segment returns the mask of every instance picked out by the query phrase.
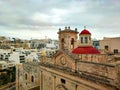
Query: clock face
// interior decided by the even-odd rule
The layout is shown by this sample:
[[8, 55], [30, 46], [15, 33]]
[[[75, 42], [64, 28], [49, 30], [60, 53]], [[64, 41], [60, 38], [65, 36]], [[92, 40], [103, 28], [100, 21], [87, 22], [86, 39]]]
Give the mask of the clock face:
[[62, 56], [60, 59], [61, 64], [64, 65], [67, 63], [65, 57]]

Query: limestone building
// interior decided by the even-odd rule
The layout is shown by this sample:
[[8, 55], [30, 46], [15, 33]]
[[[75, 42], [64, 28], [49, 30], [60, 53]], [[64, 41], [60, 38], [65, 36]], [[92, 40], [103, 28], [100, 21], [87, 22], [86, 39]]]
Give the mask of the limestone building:
[[[91, 35], [92, 35], [89, 31], [85, 29], [83, 30], [79, 33], [77, 29], [73, 30], [69, 29], [71, 28], [66, 26], [64, 30], [59, 29], [58, 33], [59, 41], [59, 49], [54, 55], [45, 57], [46, 56], [41, 57], [40, 61], [39, 63], [35, 62], [31, 62], [25, 63], [22, 65], [17, 66], [16, 76], [17, 80], [16, 82], [17, 90], [120, 90], [120, 59], [118, 58], [117, 57], [118, 61], [114, 61], [115, 58], [113, 56], [109, 56], [106, 54], [102, 54], [96, 49], [92, 46]], [[79, 34], [79, 41], [78, 38], [78, 32]]]
[[118, 54], [119, 53], [120, 55], [120, 37], [116, 37], [112, 38], [104, 37], [103, 40], [100, 40], [100, 49], [103, 50], [103, 51], [108, 53], [109, 54]]

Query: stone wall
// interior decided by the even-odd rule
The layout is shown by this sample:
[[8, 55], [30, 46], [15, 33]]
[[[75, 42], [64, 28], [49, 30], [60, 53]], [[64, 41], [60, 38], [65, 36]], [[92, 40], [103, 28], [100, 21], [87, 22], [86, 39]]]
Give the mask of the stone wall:
[[[103, 83], [108, 84], [112, 84], [110, 85], [116, 86], [116, 84], [118, 77], [117, 79], [118, 74], [117, 73], [117, 69], [115, 65], [104, 64], [96, 63], [81, 61], [78, 63], [78, 67], [77, 68], [79, 73], [84, 74], [87, 76], [88, 76], [88, 80], [90, 76], [90, 79], [94, 78], [92, 79], [96, 78], [96, 82], [97, 80], [98, 78], [98, 82], [99, 81]], [[103, 82], [102, 81], [103, 79]]]
[[37, 87], [39, 87], [39, 82], [40, 84], [39, 77], [40, 79], [39, 75], [38, 71], [39, 73], [39, 65], [37, 64], [31, 63], [33, 64], [29, 63], [24, 63], [23, 65], [19, 66], [18, 65], [17, 71], [18, 71], [16, 76], [17, 80], [17, 83], [16, 81], [17, 86], [18, 86], [16, 90], [23, 90], [23, 88], [26, 90]]
[[54, 59], [53, 61], [52, 57], [47, 57], [43, 56], [42, 58], [41, 56], [41, 62], [52, 64], [54, 64]]
[[43, 66], [39, 67], [41, 68], [42, 74], [41, 73], [39, 74], [43, 76], [42, 77], [40, 80], [42, 81], [41, 84], [41, 89], [39, 90], [117, 90], [113, 87], [110, 87], [108, 84], [108, 86], [93, 82], [92, 82], [88, 80], [83, 79], [85, 78], [81, 78], [78, 76], [74, 76], [68, 73], [66, 73], [63, 71], [56, 70], [53, 68], [48, 68]]
[[108, 56], [105, 54], [81, 54], [80, 56], [79, 54], [79, 59], [83, 61], [86, 61], [100, 63], [107, 63], [108, 61]]

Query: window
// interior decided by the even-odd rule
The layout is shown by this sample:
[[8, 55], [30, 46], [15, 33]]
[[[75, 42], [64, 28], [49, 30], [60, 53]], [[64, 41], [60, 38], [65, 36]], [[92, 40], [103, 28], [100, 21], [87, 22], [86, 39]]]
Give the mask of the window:
[[74, 47], [74, 38], [71, 38], [71, 49], [75, 48]]
[[72, 38], [71, 41], [71, 45], [75, 44], [74, 43], [74, 38]]
[[63, 44], [64, 42], [64, 38], [63, 37], [61, 41], [62, 41]]
[[0, 59], [4, 59], [2, 58], [5, 56], [1, 55]]
[[85, 37], [85, 43], [88, 43], [88, 39], [89, 38]]
[[108, 45], [105, 45], [105, 49], [108, 50]]
[[34, 82], [34, 78], [35, 77], [31, 76], [31, 81]]
[[27, 74], [25, 74], [25, 80], [27, 80]]
[[65, 84], [67, 82], [63, 79], [61, 79], [61, 83]]
[[118, 54], [118, 49], [114, 49], [114, 54]]
[[62, 47], [63, 49], [64, 47], [64, 39], [63, 37], [61, 41]]
[[20, 60], [20, 63], [24, 63], [25, 61], [25, 56], [19, 56]]
[[83, 43], [83, 37], [81, 37], [81, 43]]

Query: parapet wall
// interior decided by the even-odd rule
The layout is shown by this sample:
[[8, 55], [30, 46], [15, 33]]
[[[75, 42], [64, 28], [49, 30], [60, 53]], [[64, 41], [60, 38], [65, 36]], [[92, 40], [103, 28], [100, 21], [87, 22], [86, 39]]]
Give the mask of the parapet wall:
[[91, 78], [91, 79], [94, 78], [95, 80], [96, 81], [104, 83], [109, 85], [116, 86], [116, 82], [117, 84], [119, 82], [118, 75], [118, 67], [116, 65], [108, 64], [104, 64], [100, 63], [102, 64], [98, 63], [85, 61], [79, 61], [77, 67], [78, 65], [77, 70], [78, 72], [82, 74], [85, 74], [87, 78], [88, 75], [88, 79]]

